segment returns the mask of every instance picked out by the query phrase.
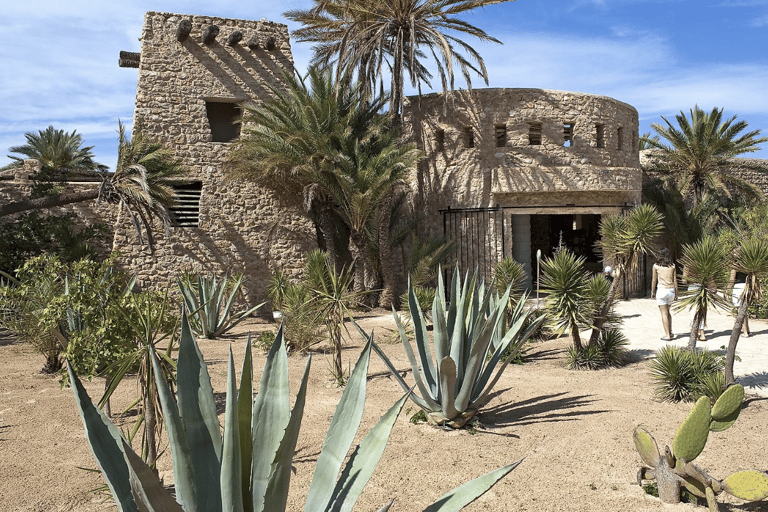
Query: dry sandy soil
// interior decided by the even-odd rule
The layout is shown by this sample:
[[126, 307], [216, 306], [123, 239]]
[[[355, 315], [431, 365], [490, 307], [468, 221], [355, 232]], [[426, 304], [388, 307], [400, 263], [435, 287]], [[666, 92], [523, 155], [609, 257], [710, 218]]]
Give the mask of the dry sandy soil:
[[[631, 438], [635, 425], [644, 424], [662, 446], [670, 441], [691, 405], [655, 402], [646, 362], [651, 351], [634, 350], [633, 362], [622, 368], [592, 372], [569, 371], [563, 368], [566, 339], [536, 343], [525, 366], [509, 366], [480, 417], [483, 427], [475, 431], [445, 431], [422, 424], [410, 424], [407, 410], [397, 420], [384, 455], [355, 510], [373, 511], [393, 497], [395, 511], [420, 511], [454, 486], [524, 457], [522, 464], [470, 507], [467, 511], [671, 511], [704, 510], [691, 504], [665, 505], [642, 491], [634, 481], [640, 461]], [[99, 475], [79, 469], [96, 467], [86, 442], [70, 389], [59, 389], [58, 378], [39, 374], [43, 359], [27, 345], [17, 343], [10, 337], [0, 337], [0, 511], [90, 511], [115, 510], [103, 496], [89, 492], [103, 483]], [[739, 420], [729, 431], [712, 435], [698, 463], [720, 479], [740, 468], [768, 469], [768, 398], [748, 396]], [[313, 357], [307, 404], [294, 464], [289, 510], [301, 510], [313, 468], [341, 390], [330, 385], [330, 357], [318, 352]], [[246, 332], [273, 329], [273, 325], [252, 321], [223, 339], [200, 341], [216, 392], [224, 392], [227, 351], [231, 343], [238, 362], [243, 355]], [[374, 355], [370, 367], [366, 409], [360, 433], [366, 432], [401, 395], [401, 389]], [[392, 342], [394, 322], [384, 313], [361, 319], [366, 329], [375, 328], [375, 335], [398, 368], [409, 369], [401, 344]], [[722, 496], [720, 510], [768, 511], [768, 504], [747, 504]], [[295, 394], [306, 357], [292, 354], [290, 361], [292, 390]], [[135, 395], [135, 382], [124, 383], [112, 408], [115, 412]], [[362, 344], [356, 334], [345, 347], [344, 359], [353, 365]], [[171, 482], [170, 456], [161, 458], [161, 476]], [[99, 396], [104, 382], [99, 378], [86, 385], [92, 397]], [[256, 383], [265, 357], [258, 352], [255, 356]], [[654, 316], [640, 331], [658, 322]], [[634, 336], [651, 336], [645, 332], [633, 332]], [[126, 425], [133, 418], [116, 419]]]

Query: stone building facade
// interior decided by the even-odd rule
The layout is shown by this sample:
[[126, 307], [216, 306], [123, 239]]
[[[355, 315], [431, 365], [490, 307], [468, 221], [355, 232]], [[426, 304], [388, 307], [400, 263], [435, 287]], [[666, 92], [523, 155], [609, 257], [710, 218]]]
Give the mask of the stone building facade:
[[176, 187], [180, 206], [174, 210], [175, 224], [167, 234], [158, 228], [154, 254], [139, 241], [132, 226], [123, 218], [116, 228], [115, 247], [121, 251], [129, 271], [136, 273], [140, 284], [169, 283], [184, 270], [220, 275], [242, 271], [249, 301], [264, 300], [267, 278], [274, 269], [281, 268], [296, 274], [303, 267], [303, 255], [317, 245], [313, 225], [299, 211], [280, 205], [272, 194], [250, 183], [228, 181], [222, 168], [230, 142], [239, 135], [239, 117], [242, 104], [267, 100], [270, 96], [269, 87], [280, 87], [282, 73], [293, 68], [287, 26], [263, 20], [250, 21], [154, 12], [145, 15], [140, 54], [122, 54], [121, 66], [139, 67], [134, 120], [143, 132], [166, 143], [189, 169], [188, 179]]
[[593, 247], [598, 235], [598, 222], [602, 214], [615, 213], [640, 202], [642, 182], [638, 146], [638, 113], [632, 106], [607, 97], [579, 93], [534, 89], [478, 89], [457, 92], [446, 100], [441, 93], [410, 98], [404, 114], [404, 124], [425, 155], [414, 178], [414, 204], [424, 217], [426, 230], [433, 234], [445, 233], [452, 236], [461, 268], [477, 267], [486, 275], [494, 263], [505, 256], [511, 256], [524, 265], [531, 277], [538, 250], [546, 257], [560, 241], [586, 257], [596, 270], [602, 267]]

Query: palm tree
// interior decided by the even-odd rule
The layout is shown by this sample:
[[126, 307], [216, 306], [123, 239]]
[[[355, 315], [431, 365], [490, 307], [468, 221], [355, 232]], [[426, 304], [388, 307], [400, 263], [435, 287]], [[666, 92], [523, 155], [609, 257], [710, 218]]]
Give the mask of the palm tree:
[[618, 290], [618, 284], [625, 273], [635, 268], [640, 255], [653, 251], [655, 247], [655, 240], [661, 232], [663, 216], [651, 205], [643, 204], [628, 212], [618, 215], [611, 215], [601, 220], [600, 227], [601, 238], [598, 244], [604, 258], [613, 263], [614, 271], [614, 278], [606, 299], [598, 311], [590, 338], [590, 345], [597, 343], [605, 324], [609, 319], [610, 308]]
[[735, 358], [735, 352], [744, 322], [747, 317], [749, 305], [759, 296], [761, 289], [760, 280], [768, 277], [768, 242], [762, 238], [752, 238], [743, 240], [737, 250], [733, 270], [747, 274], [744, 289], [740, 298], [737, 314], [726, 353], [725, 376], [727, 385], [735, 383], [733, 369]]
[[21, 167], [25, 159], [35, 159], [41, 163], [43, 172], [50, 171], [64, 171], [105, 170], [104, 166], [93, 161], [93, 146], [83, 147], [83, 137], [74, 130], [70, 133], [63, 130], [57, 130], [50, 126], [46, 129], [38, 131], [38, 133], [29, 132], [25, 134], [27, 144], [11, 147], [8, 151], [24, 156], [7, 155], [14, 161], [0, 170], [6, 170]]
[[338, 77], [349, 76], [355, 71], [367, 91], [373, 90], [384, 69], [389, 68], [391, 72], [391, 87], [390, 114], [397, 119], [402, 111], [404, 82], [406, 70], [412, 86], [421, 88], [422, 83], [429, 85], [430, 74], [422, 62], [429, 56], [435, 64], [443, 92], [454, 91], [454, 67], [458, 67], [471, 89], [470, 71], [476, 73], [488, 84], [487, 72], [483, 59], [474, 48], [451, 33], [468, 34], [484, 42], [501, 43], [480, 29], [455, 16], [474, 9], [512, 0], [315, 0], [315, 6], [308, 10], [290, 10], [283, 15], [305, 26], [292, 32], [297, 41], [316, 43], [313, 62], [327, 64], [335, 60]]
[[731, 198], [731, 187], [754, 197], [762, 197], [762, 193], [757, 186], [732, 174], [727, 171], [732, 158], [759, 150], [758, 145], [768, 141], [768, 137], [759, 137], [760, 129], [741, 134], [748, 126], [745, 121], [735, 122], [736, 116], [723, 121], [723, 109], [713, 108], [709, 114], [696, 105], [690, 112], [690, 121], [682, 110], [675, 118], [679, 127], [674, 126], [663, 116], [666, 127], [656, 123], [650, 125], [669, 145], [649, 137], [642, 137], [647, 147], [657, 150], [651, 157], [655, 168], [668, 174], [684, 195], [690, 194], [694, 205], [699, 204], [706, 190]]
[[356, 107], [360, 104], [358, 91], [354, 87], [336, 88], [332, 71], [311, 67], [305, 80], [295, 75], [284, 74], [284, 90], [272, 86], [273, 101], [248, 105], [244, 109], [241, 137], [235, 141], [228, 157], [227, 171], [230, 177], [251, 181], [277, 192], [280, 201], [291, 202], [301, 197], [301, 205], [308, 216], [315, 219], [322, 234], [331, 263], [336, 267], [339, 260], [336, 249], [335, 204], [333, 191], [337, 186], [333, 159], [345, 130], [359, 127], [349, 125]]
[[186, 173], [186, 169], [161, 142], [152, 139], [142, 133], [139, 125], [133, 139], [128, 139], [124, 127], [120, 122], [118, 131], [119, 135], [118, 162], [114, 173], [101, 172], [102, 182], [99, 187], [79, 192], [65, 192], [48, 196], [13, 202], [0, 206], [0, 217], [25, 211], [50, 208], [73, 203], [97, 200], [117, 205], [121, 212], [126, 211], [140, 234], [142, 225], [145, 229], [151, 246], [153, 241], [150, 220], [155, 217], [163, 221], [164, 225], [169, 226], [170, 219], [167, 208], [173, 204], [174, 198], [172, 183]]
[[711, 236], [705, 236], [701, 240], [683, 247], [683, 256], [681, 261], [684, 268], [683, 278], [687, 280], [689, 284], [688, 290], [680, 293], [680, 301], [673, 306], [677, 310], [689, 309], [693, 311], [693, 315], [688, 346], [689, 350], [695, 348], [701, 324], [705, 321], [707, 311], [713, 307], [728, 307], [729, 303], [717, 293], [717, 289], [724, 289], [727, 282], [728, 270], [725, 260], [726, 251], [716, 238]]
[[546, 258], [541, 261], [542, 273], [542, 289], [547, 294], [546, 305], [556, 322], [555, 328], [557, 332], [564, 332], [570, 330], [572, 340], [577, 351], [582, 351], [582, 346], [579, 330], [581, 325], [589, 325], [591, 321], [589, 314], [587, 291], [588, 279], [587, 273], [584, 267], [585, 257], [577, 256], [566, 249], [562, 249], [555, 252], [552, 258]]

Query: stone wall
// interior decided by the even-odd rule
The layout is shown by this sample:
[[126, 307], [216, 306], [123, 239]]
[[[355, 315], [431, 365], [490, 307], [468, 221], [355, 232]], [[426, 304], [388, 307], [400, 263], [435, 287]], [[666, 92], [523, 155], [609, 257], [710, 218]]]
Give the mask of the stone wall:
[[[212, 142], [212, 128], [207, 109], [210, 103], [242, 105], [251, 101], [262, 101], [269, 98], [269, 87], [280, 87], [282, 71], [293, 69], [287, 26], [267, 21], [250, 21], [154, 12], [147, 12], [142, 35], [135, 117], [143, 132], [166, 143], [189, 169], [188, 182], [202, 182], [199, 205], [199, 224], [195, 227], [172, 227], [167, 234], [157, 228], [157, 244], [153, 253], [138, 240], [131, 226], [122, 218], [116, 230], [115, 244], [123, 253], [126, 266], [138, 275], [140, 284], [158, 286], [172, 283], [176, 275], [185, 270], [222, 275], [238, 271], [245, 274], [244, 284], [250, 302], [265, 300], [265, 283], [273, 269], [283, 268], [294, 274], [301, 272], [304, 254], [316, 246], [314, 227], [296, 207], [284, 206], [269, 192], [249, 183], [228, 181], [223, 168], [229, 144], [225, 142]], [[187, 39], [180, 42], [175, 35], [182, 20], [190, 21], [191, 31]], [[219, 28], [214, 42], [202, 42], [202, 33], [212, 25]], [[233, 32], [240, 32], [242, 39], [234, 44], [228, 42]]]

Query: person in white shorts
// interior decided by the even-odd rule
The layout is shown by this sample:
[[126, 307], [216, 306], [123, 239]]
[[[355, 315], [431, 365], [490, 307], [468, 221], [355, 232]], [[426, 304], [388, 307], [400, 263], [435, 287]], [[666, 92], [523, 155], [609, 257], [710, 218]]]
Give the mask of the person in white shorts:
[[651, 299], [657, 299], [659, 308], [661, 313], [663, 327], [665, 332], [665, 337], [660, 338], [664, 341], [670, 341], [675, 338], [672, 329], [672, 320], [670, 309], [673, 301], [677, 299], [678, 292], [678, 288], [676, 276], [676, 267], [667, 248], [664, 248], [659, 251], [658, 260], [653, 266], [652, 275], [652, 286]]

